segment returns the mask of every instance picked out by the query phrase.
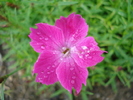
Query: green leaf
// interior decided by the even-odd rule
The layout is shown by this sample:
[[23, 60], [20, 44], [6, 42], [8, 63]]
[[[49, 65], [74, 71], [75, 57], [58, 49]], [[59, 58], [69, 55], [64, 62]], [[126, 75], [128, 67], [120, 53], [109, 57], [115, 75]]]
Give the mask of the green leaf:
[[59, 95], [63, 93], [64, 91], [64, 89], [60, 89], [58, 90], [53, 93], [52, 94], [50, 97], [54, 97]]
[[79, 3], [76, 1], [68, 1], [70, 2], [66, 1], [68, 2], [58, 2], [58, 5], [73, 5]]
[[0, 87], [1, 88], [0, 91], [0, 96], [1, 100], [4, 100], [4, 83], [3, 81], [1, 85], [0, 83], [1, 86]]
[[86, 93], [82, 92], [81, 94], [82, 98], [82, 100], [88, 100], [88, 97]]

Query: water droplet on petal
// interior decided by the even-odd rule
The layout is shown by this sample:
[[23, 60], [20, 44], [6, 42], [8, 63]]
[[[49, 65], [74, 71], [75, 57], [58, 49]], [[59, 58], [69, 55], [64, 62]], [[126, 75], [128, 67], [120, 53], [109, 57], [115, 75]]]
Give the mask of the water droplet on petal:
[[62, 47], [62, 50], [66, 50], [67, 48], [66, 47]]
[[41, 73], [43, 74], [45, 72], [42, 71]]
[[71, 62], [71, 65], [74, 66], [74, 62]]
[[53, 72], [54, 72], [54, 70], [50, 71]]
[[41, 37], [38, 39], [42, 40], [44, 38]]
[[86, 46], [81, 46], [83, 50], [85, 50], [89, 48]]
[[37, 32], [37, 34], [40, 34], [40, 32]]
[[92, 49], [94, 48], [90, 48], [90, 51], [94, 50]]
[[90, 50], [88, 50], [87, 53], [90, 53]]
[[50, 74], [49, 70], [47, 73], [48, 74]]
[[74, 37], [76, 35], [74, 34], [71, 36]]
[[86, 54], [85, 57], [88, 57], [90, 55]]
[[79, 30], [76, 30], [75, 34], [78, 34]]
[[39, 45], [39, 43], [36, 43], [36, 45]]
[[93, 57], [91, 56], [87, 57], [90, 59]]
[[96, 53], [93, 53], [94, 56]]
[[63, 60], [63, 58], [60, 58], [60, 60]]
[[74, 67], [71, 67], [70, 70], [74, 70]]
[[89, 56], [87, 53], [85, 56], [85, 58], [86, 60]]
[[38, 62], [38, 58], [37, 61], [35, 62]]
[[42, 80], [42, 78], [38, 78], [39, 82], [43, 81]]
[[45, 38], [45, 40], [48, 40], [48, 38]]
[[55, 50], [54, 52], [53, 50], [53, 54], [56, 54]]
[[74, 84], [76, 82], [73, 80], [71, 80], [71, 83]]
[[53, 64], [52, 67], [55, 67]]
[[58, 63], [56, 61], [53, 65], [54, 67], [58, 65]]
[[79, 58], [80, 58], [84, 57], [80, 55]]
[[47, 76], [44, 76], [44, 78], [47, 78]]
[[81, 54], [84, 54], [86, 52], [81, 52]]
[[72, 76], [72, 79], [75, 79], [76, 77], [77, 76]]
[[41, 46], [41, 49], [45, 49], [45, 47], [43, 46]]

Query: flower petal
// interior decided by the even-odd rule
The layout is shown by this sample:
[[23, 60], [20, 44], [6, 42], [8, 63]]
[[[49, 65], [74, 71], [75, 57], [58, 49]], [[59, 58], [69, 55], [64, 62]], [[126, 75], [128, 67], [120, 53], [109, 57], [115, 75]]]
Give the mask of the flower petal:
[[77, 90], [76, 91], [77, 95], [80, 91], [82, 87], [82, 84], [86, 85], [86, 81], [88, 74], [88, 72], [86, 68], [82, 68], [76, 64], [72, 58], [67, 58], [63, 61], [65, 62], [61, 62], [57, 69], [56, 73], [57, 73], [58, 80], [60, 81], [61, 85], [71, 93], [71, 92], [73, 88]]
[[62, 16], [61, 15], [60, 19], [56, 20], [56, 21], [55, 25], [63, 30], [63, 31], [65, 38], [66, 42], [70, 42], [72, 44], [76, 42], [82, 38], [83, 38], [87, 35], [88, 27], [87, 22], [86, 24], [85, 19], [83, 19], [81, 15], [73, 13], [71, 14], [66, 18]]
[[49, 25], [44, 23], [40, 23], [38, 24], [37, 25], [38, 28], [36, 29], [30, 28], [31, 32], [29, 36], [30, 37], [32, 41], [30, 43], [32, 47], [33, 47], [35, 51], [41, 53], [46, 49], [46, 50], [51, 49], [49, 50], [53, 49], [57, 49], [60, 44], [61, 46], [64, 40], [64, 37], [62, 31], [62, 30], [55, 26]]
[[47, 85], [52, 84], [58, 81], [56, 73], [56, 71], [55, 71], [59, 64], [58, 58], [60, 58], [58, 53], [54, 54], [56, 53], [52, 51], [45, 51], [41, 54], [40, 55], [37, 61], [34, 66], [33, 73], [37, 73], [36, 82], [41, 82], [39, 83], [45, 84]]
[[99, 50], [101, 49], [98, 47], [96, 42], [93, 37], [88, 37], [86, 38], [80, 43], [75, 47], [73, 48], [72, 52], [72, 56], [75, 61], [79, 66], [83, 67], [87, 67], [94, 66], [98, 63], [102, 61], [102, 60], [105, 58], [100, 55], [102, 54], [106, 51]]

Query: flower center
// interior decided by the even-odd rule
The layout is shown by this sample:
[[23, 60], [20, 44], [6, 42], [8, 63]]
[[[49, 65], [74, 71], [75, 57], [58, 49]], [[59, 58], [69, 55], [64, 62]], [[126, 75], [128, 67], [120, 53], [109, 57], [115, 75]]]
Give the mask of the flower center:
[[68, 48], [62, 52], [65, 54], [68, 52], [69, 52], [69, 48]]
[[70, 53], [70, 49], [66, 47], [62, 47], [62, 51], [63, 49], [62, 53], [64, 54], [64, 57], [68, 56]]

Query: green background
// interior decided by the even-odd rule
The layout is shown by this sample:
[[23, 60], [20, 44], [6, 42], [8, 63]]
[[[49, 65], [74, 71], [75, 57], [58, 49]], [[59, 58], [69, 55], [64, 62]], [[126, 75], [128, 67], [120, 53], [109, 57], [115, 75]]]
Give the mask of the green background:
[[[54, 25], [56, 19], [59, 19], [61, 15], [66, 17], [70, 14], [74, 12], [81, 15], [86, 21], [89, 26], [88, 36], [93, 36], [98, 43], [101, 49], [109, 52], [102, 55], [105, 57], [104, 61], [98, 64], [92, 68], [88, 68], [90, 74], [87, 80], [87, 86], [83, 86], [81, 93], [82, 97], [85, 100], [88, 94], [92, 94], [88, 90], [92, 90], [95, 85], [97, 84], [105, 86], [111, 86], [114, 91], [117, 91], [117, 87], [116, 84], [119, 80], [124, 86], [130, 87], [131, 82], [133, 82], [133, 0], [0, 0], [0, 44], [3, 45], [4, 43], [3, 49], [8, 51], [4, 57], [2, 61], [11, 62], [15, 62], [8, 68], [16, 72], [23, 69], [24, 71], [22, 78], [24, 77], [32, 81], [28, 84], [34, 87], [38, 84], [34, 82], [35, 76], [31, 76], [31, 71], [34, 63], [37, 59], [38, 55], [29, 44], [30, 40], [28, 36], [30, 32], [29, 28], [31, 27], [36, 28], [35, 23], [46, 23]], [[52, 94], [51, 97], [57, 96], [63, 92], [69, 95], [70, 99], [71, 98], [70, 94], [57, 83], [60, 89]], [[48, 86], [44, 85], [35, 90], [39, 94], [41, 90], [47, 89], [50, 87], [54, 88], [55, 85]], [[52, 88], [48, 90], [52, 92]]]

